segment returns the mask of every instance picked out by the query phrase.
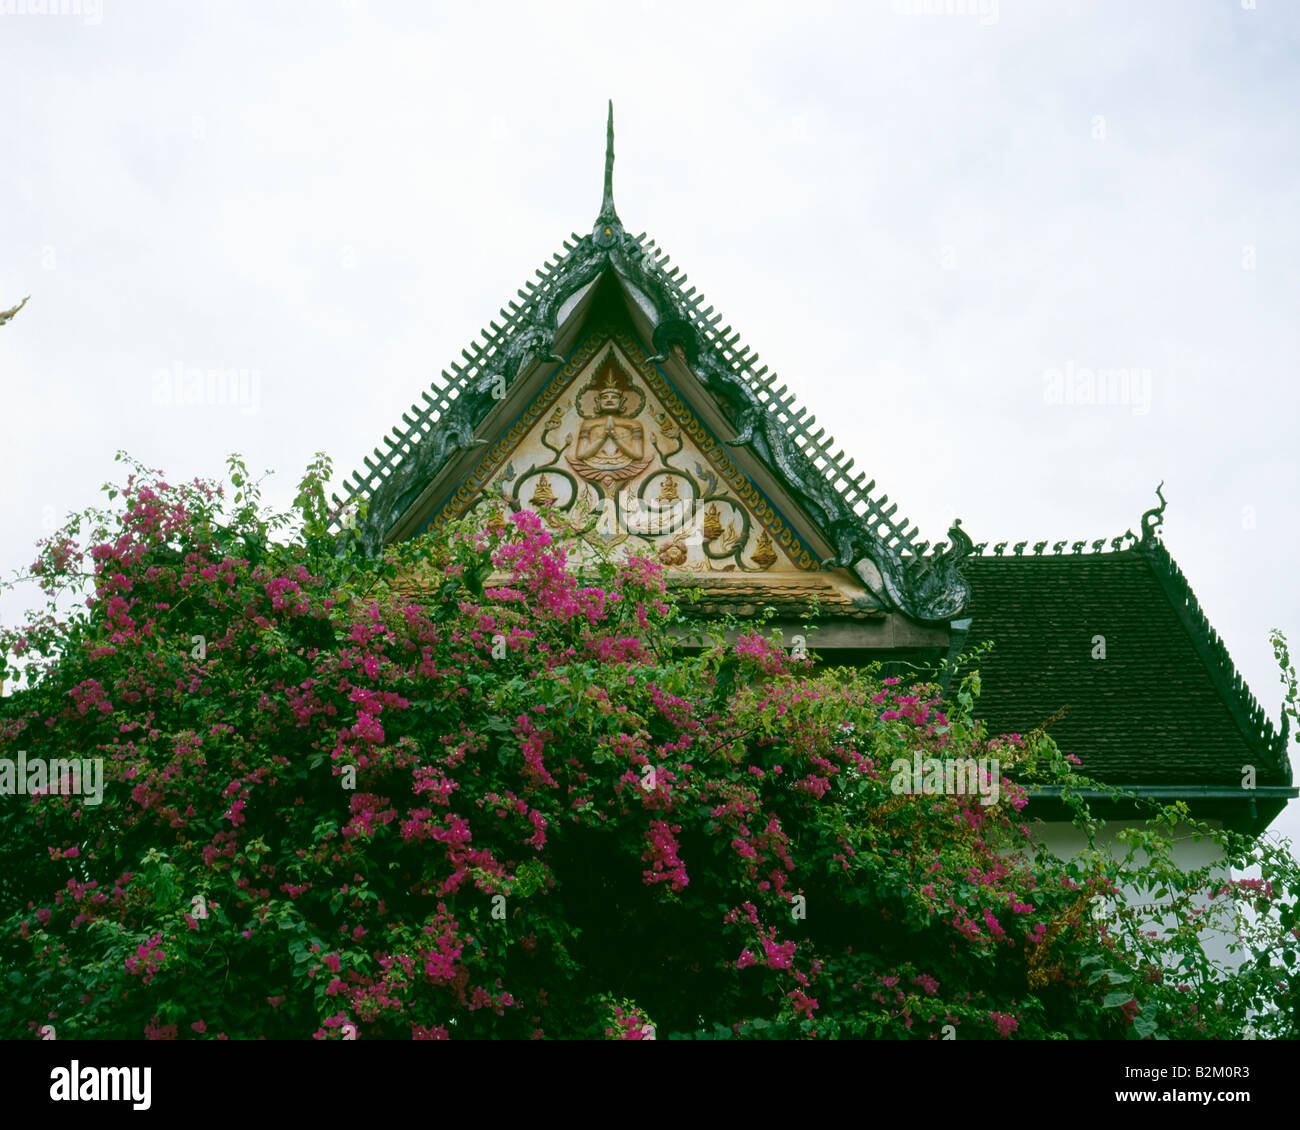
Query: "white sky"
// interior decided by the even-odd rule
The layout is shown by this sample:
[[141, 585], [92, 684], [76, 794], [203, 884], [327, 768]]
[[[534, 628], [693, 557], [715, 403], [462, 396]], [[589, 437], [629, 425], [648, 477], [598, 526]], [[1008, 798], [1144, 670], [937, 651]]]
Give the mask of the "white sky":
[[[229, 451], [279, 473], [271, 499], [284, 504], [313, 451], [330, 452], [341, 480], [570, 232], [588, 232], [600, 204], [606, 98], [615, 98], [618, 210], [631, 232], [648, 231], [930, 541], [942, 539], [954, 514], [976, 541], [1107, 538], [1134, 527], [1165, 480], [1165, 540], [1254, 691], [1276, 721], [1281, 690], [1266, 632], [1281, 626], [1299, 653], [1297, 452], [1300, 225], [1296, 217], [1300, 7], [1283, 0], [1164, 0], [876, 0], [870, 3], [302, 3], [0, 0], [0, 309], [33, 297], [0, 335], [4, 482], [0, 519], [0, 570], [10, 576], [56, 517], [100, 501], [118, 447], [177, 479], [221, 474]], [[157, 404], [160, 370], [247, 370], [244, 404]], [[1046, 373], [1070, 367], [1142, 373], [1119, 404], [1049, 404]], [[1273, 828], [1300, 835], [1295, 805]], [[17, 620], [23, 601], [0, 600], [4, 621]]]

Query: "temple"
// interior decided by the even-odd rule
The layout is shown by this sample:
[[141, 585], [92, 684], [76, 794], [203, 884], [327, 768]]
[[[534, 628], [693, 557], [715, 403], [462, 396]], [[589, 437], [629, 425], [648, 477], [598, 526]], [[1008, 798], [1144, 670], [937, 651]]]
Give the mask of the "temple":
[[[671, 584], [698, 590], [700, 613], [748, 616], [769, 607], [787, 640], [814, 624], [806, 645], [830, 663], [950, 664], [971, 644], [992, 639], [994, 651], [981, 659], [981, 712], [992, 732], [1026, 732], [1047, 723], [1061, 750], [1079, 757], [1084, 774], [1162, 800], [1185, 800], [1194, 816], [1251, 833], [1261, 832], [1297, 792], [1292, 786], [1285, 727], [1278, 733], [1250, 693], [1159, 536], [1165, 498], [1143, 516], [1139, 530], [1108, 539], [976, 545], [957, 521], [938, 545], [924, 540], [831, 439], [651, 239], [627, 233], [614, 206], [611, 104], [601, 207], [590, 233], [570, 239], [408, 413], [335, 501], [368, 553], [474, 513], [489, 521], [505, 510], [533, 509], [578, 558], [631, 550], [650, 552], [667, 568]], [[1069, 848], [1073, 833], [1050, 789], [1030, 802], [1057, 847]], [[1103, 815], [1124, 818], [1124, 805], [1097, 797]]]

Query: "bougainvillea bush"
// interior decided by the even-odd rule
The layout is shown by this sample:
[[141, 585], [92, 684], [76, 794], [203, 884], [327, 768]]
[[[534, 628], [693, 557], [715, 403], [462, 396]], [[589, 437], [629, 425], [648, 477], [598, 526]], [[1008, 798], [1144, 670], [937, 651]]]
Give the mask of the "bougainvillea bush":
[[[101, 760], [102, 802], [74, 793], [71, 773], [0, 797], [0, 1037], [109, 1038], [1053, 1038], [1266, 1036], [1295, 1033], [1295, 864], [1284, 851], [1223, 836], [1230, 857], [1262, 878], [1235, 882], [1171, 867], [1168, 830], [1186, 814], [1166, 813], [1133, 841], [1129, 863], [1097, 850], [1065, 863], [1036, 848], [1021, 811], [1031, 781], [1080, 782], [1045, 733], [989, 736], [978, 722], [978, 675], [970, 673], [942, 700], [937, 687], [861, 671], [818, 670], [754, 632], [684, 645], [687, 622], [654, 563], [636, 558], [578, 573], [531, 512], [414, 541], [373, 562], [328, 532], [323, 458], [310, 468], [290, 515], [269, 515], [241, 463], [231, 460], [229, 484], [170, 485], [143, 467], [44, 545], [29, 572], [50, 594], [49, 611], [0, 636], [18, 685], [0, 703], [0, 758]], [[895, 761], [916, 756], [997, 758], [998, 796], [906, 794], [893, 788]], [[1215, 968], [1200, 943], [1210, 921], [1230, 920], [1248, 944], [1237, 972]], [[1166, 906], [1157, 930], [1131, 902], [1155, 891]]]

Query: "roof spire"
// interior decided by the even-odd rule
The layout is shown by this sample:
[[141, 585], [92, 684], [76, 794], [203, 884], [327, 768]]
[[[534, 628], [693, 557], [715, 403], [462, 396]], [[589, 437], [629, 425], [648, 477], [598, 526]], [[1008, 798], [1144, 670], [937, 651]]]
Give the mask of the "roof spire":
[[614, 159], [613, 99], [610, 99], [608, 113], [602, 208], [597, 223], [617, 222], [618, 218], [614, 203], [612, 182]]

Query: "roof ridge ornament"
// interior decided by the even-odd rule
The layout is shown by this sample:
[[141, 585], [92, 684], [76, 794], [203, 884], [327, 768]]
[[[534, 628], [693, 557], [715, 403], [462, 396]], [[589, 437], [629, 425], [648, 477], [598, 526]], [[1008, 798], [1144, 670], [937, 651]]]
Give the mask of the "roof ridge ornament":
[[613, 229], [621, 226], [614, 202], [613, 191], [614, 141], [613, 106], [611, 98], [608, 104], [608, 111], [602, 206], [596, 221], [597, 236], [603, 234], [607, 240], [615, 234]]
[[1155, 490], [1160, 502], [1159, 506], [1147, 510], [1142, 517], [1142, 529], [1141, 544], [1148, 545], [1160, 539], [1157, 532], [1163, 525], [1163, 515], [1167, 504], [1162, 492], [1163, 484], [1163, 479]]
[[[1142, 531], [1140, 537], [1134, 534], [1131, 528], [1117, 538], [1111, 539], [1112, 548], [1116, 551], [1135, 548], [1147, 549], [1161, 543], [1157, 531], [1162, 527], [1164, 510], [1167, 504], [1162, 492], [1163, 479], [1155, 490], [1161, 504], [1144, 512], [1141, 521]], [[1130, 543], [1122, 548], [1120, 543], [1125, 540]]]

